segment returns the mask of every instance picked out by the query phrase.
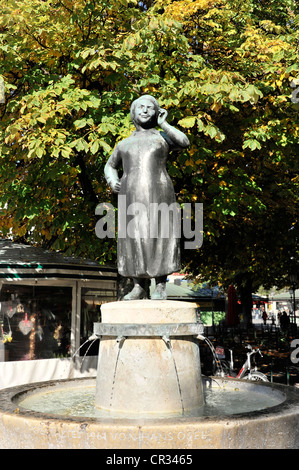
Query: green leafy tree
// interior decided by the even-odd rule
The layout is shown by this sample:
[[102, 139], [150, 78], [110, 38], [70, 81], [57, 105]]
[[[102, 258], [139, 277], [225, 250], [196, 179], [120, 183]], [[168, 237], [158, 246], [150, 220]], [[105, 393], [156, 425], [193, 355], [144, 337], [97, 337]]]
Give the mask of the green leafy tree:
[[105, 260], [113, 259], [115, 248], [105, 241], [97, 240], [94, 233], [96, 204], [110, 198], [103, 180], [103, 166], [119, 135], [128, 132], [123, 121], [127, 121], [127, 105], [132, 95], [128, 87], [121, 51], [124, 35], [130, 29], [134, 14], [138, 18], [141, 9], [134, 7], [135, 2], [118, 1], [111, 2], [81, 1], [50, 1], [28, 0], [23, 2], [17, 1], [1, 2], [1, 74], [5, 82], [6, 93], [5, 102], [1, 107], [1, 158], [0, 162], [1, 188], [1, 230], [4, 237], [10, 233], [14, 238], [37, 242], [50, 248], [98, 258]]
[[185, 195], [192, 194], [204, 203], [205, 230], [203, 248], [195, 255], [190, 253], [188, 267], [193, 274], [199, 273], [215, 282], [220, 280], [226, 288], [232, 282], [239, 288], [244, 308], [244, 319], [249, 321], [252, 302], [251, 295], [261, 284], [268, 287], [274, 284], [278, 286], [288, 285], [288, 272], [297, 270], [298, 240], [298, 107], [290, 101], [291, 85], [298, 75], [298, 32], [296, 26], [298, 19], [295, 3], [291, 1], [281, 2], [243, 2], [184, 1], [169, 3], [169, 8], [184, 24], [192, 50], [204, 59], [204, 65], [198, 75], [183, 92], [190, 102], [190, 117], [183, 119], [180, 124], [191, 129], [194, 145], [187, 159], [179, 163], [187, 165], [191, 179], [184, 179]]

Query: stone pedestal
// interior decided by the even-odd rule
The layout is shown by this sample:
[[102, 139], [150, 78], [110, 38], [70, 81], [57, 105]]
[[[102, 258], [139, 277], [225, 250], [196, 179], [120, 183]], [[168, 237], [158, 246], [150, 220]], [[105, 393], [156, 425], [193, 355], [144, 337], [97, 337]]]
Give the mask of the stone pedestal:
[[196, 304], [187, 302], [148, 300], [138, 300], [107, 303], [102, 306], [102, 323], [95, 324], [94, 332], [101, 337], [99, 351], [96, 393], [95, 404], [98, 408], [120, 414], [125, 417], [178, 415], [183, 416], [202, 406], [203, 400], [199, 347], [196, 337], [202, 330], [202, 325], [196, 318]]

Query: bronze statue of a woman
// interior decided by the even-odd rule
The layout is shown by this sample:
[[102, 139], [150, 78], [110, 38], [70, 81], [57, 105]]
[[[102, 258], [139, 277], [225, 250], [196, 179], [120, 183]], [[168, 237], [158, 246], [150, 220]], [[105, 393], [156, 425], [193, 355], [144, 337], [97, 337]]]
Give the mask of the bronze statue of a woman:
[[[153, 223], [152, 208], [165, 202], [169, 207], [176, 202], [172, 183], [166, 169], [166, 161], [170, 150], [186, 148], [189, 144], [189, 140], [183, 133], [166, 122], [167, 111], [160, 108], [156, 99], [149, 95], [143, 95], [131, 104], [131, 118], [136, 128], [132, 134], [117, 145], [105, 166], [105, 177], [112, 190], [125, 198], [125, 205], [119, 205], [118, 211], [122, 210], [126, 214], [119, 214], [126, 223], [130, 223], [131, 233], [124, 237], [118, 237], [117, 253], [118, 257], [118, 273], [125, 277], [134, 278], [134, 289], [125, 296], [123, 300], [147, 299], [146, 286], [147, 279], [155, 278], [156, 287], [151, 299], [166, 299], [166, 281], [167, 275], [180, 270], [180, 243], [175, 226], [174, 216], [170, 217], [168, 223], [168, 237], [161, 236], [161, 227], [163, 220], [158, 217]], [[134, 210], [138, 212], [141, 206], [144, 210], [140, 217], [136, 217]], [[123, 173], [120, 180], [117, 170], [122, 167]], [[154, 129], [157, 125], [161, 128], [162, 133]], [[152, 223], [157, 225], [156, 230], [152, 230]]]

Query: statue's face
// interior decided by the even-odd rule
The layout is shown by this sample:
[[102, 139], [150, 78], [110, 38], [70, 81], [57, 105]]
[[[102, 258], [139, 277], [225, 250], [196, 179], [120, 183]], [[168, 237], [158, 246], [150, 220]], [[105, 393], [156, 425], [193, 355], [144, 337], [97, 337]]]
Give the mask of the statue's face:
[[137, 101], [134, 113], [135, 117], [135, 122], [144, 128], [148, 128], [155, 127], [156, 123], [156, 110], [154, 105], [151, 100], [150, 100], [146, 98], [141, 98]]

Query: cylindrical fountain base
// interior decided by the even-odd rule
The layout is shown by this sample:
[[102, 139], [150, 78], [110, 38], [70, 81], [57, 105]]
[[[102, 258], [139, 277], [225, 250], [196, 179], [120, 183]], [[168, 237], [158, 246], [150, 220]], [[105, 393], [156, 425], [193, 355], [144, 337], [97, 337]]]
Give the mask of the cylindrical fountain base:
[[[101, 335], [99, 351], [95, 404], [97, 408], [121, 414], [127, 417], [173, 415], [186, 415], [204, 404], [198, 341], [196, 337], [196, 329], [199, 325], [196, 312], [196, 304], [187, 302], [147, 300], [132, 301], [113, 302], [102, 305], [102, 324], [95, 324], [95, 334], [98, 325], [107, 330], [108, 335]], [[109, 336], [109, 331], [113, 331], [113, 336]]]

